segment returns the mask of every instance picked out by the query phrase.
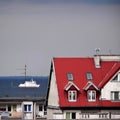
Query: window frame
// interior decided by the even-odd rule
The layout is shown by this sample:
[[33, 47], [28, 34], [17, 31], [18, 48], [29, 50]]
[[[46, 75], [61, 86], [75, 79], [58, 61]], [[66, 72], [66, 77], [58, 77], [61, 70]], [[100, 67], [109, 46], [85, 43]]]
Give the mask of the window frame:
[[8, 107], [8, 112], [11, 112], [12, 111], [12, 107], [13, 106], [9, 105], [8, 105], [7, 109]]
[[68, 72], [67, 75], [67, 79], [71, 81], [73, 81], [73, 74], [70, 72]]
[[75, 90], [69, 90], [68, 93], [68, 101], [71, 102], [76, 102], [77, 100], [77, 91]]
[[92, 72], [86, 72], [86, 76], [87, 80], [92, 80], [93, 79]]
[[24, 112], [32, 112], [32, 105], [30, 104], [24, 104]]
[[66, 112], [66, 119], [76, 119], [76, 112]]
[[[89, 90], [87, 91], [87, 97], [88, 97], [88, 100], [89, 102], [95, 102], [96, 101], [96, 91], [95, 90]], [[94, 93], [94, 96], [93, 96], [93, 93]], [[93, 98], [94, 97], [94, 98]]]
[[[111, 99], [112, 101], [120, 101], [120, 91], [111, 91]], [[117, 99], [116, 99], [116, 95], [117, 95]], [[117, 95], [118, 94], [118, 95]]]

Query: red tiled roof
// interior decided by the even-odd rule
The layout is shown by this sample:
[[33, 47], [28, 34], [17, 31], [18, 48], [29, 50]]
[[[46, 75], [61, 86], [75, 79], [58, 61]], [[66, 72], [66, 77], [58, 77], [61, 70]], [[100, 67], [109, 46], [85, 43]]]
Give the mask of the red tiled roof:
[[[86, 93], [84, 89], [86, 85], [88, 82], [87, 77], [86, 79], [86, 74], [87, 72], [91, 72], [92, 74], [92, 82], [95, 86], [93, 87], [98, 88], [100, 88], [104, 86], [110, 79], [117, 70], [120, 69], [120, 63], [112, 61], [106, 62], [108, 61], [101, 61], [101, 66], [100, 68], [96, 68], [94, 62], [94, 58], [54, 58], [53, 61], [55, 70], [57, 86], [58, 88], [58, 92], [60, 107], [73, 107], [90, 106], [98, 106], [102, 104], [99, 101], [99, 97], [98, 99], [97, 97], [98, 101], [94, 102], [88, 102], [87, 100]], [[69, 81], [67, 78], [67, 73], [72, 73], [73, 75], [73, 83], [80, 89], [80, 93], [76, 102], [69, 102], [67, 98], [67, 94], [65, 97], [65, 90], [64, 92], [65, 87], [68, 83]], [[116, 103], [117, 105], [117, 102]]]

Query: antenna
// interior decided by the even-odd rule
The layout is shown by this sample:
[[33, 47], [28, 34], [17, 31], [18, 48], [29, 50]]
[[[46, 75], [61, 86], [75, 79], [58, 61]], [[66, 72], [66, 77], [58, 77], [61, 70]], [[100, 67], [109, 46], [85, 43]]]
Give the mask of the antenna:
[[100, 51], [100, 48], [97, 48], [95, 49], [96, 55], [99, 55]]
[[24, 73], [21, 74], [24, 74], [25, 78], [26, 81], [27, 71], [27, 65], [25, 64], [24, 68], [16, 69], [19, 70], [24, 70]]
[[26, 73], [27, 67], [26, 63], [25, 66], [25, 70], [24, 68], [25, 72], [25, 79], [26, 81], [26, 77], [27, 71]]

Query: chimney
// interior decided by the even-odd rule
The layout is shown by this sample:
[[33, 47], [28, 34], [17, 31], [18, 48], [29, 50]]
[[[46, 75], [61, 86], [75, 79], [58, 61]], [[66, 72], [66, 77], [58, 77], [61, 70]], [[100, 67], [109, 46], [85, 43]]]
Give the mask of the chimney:
[[120, 62], [120, 55], [94, 55], [94, 60], [95, 66], [96, 68], [100, 68], [101, 66], [100, 67], [100, 62], [105, 61], [113, 61]]

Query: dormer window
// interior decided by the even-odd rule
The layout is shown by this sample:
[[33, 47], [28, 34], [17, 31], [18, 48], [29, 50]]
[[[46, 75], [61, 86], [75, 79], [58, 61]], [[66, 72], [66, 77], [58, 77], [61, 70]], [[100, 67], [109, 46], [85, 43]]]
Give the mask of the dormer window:
[[88, 93], [88, 101], [92, 102], [93, 100], [93, 102], [96, 101], [96, 91], [94, 90], [90, 90], [86, 93]]
[[77, 91], [75, 90], [72, 90], [68, 91], [68, 101], [71, 102], [75, 102], [77, 99]]
[[73, 74], [71, 73], [67, 73], [67, 76], [68, 80], [73, 80]]
[[79, 91], [80, 93], [80, 90], [73, 82], [69, 81], [68, 83], [64, 88], [65, 92], [67, 92], [68, 97], [67, 97], [69, 102], [76, 102], [77, 100], [77, 95]]
[[92, 80], [92, 73], [91, 72], [87, 72], [86, 74], [87, 80]]

